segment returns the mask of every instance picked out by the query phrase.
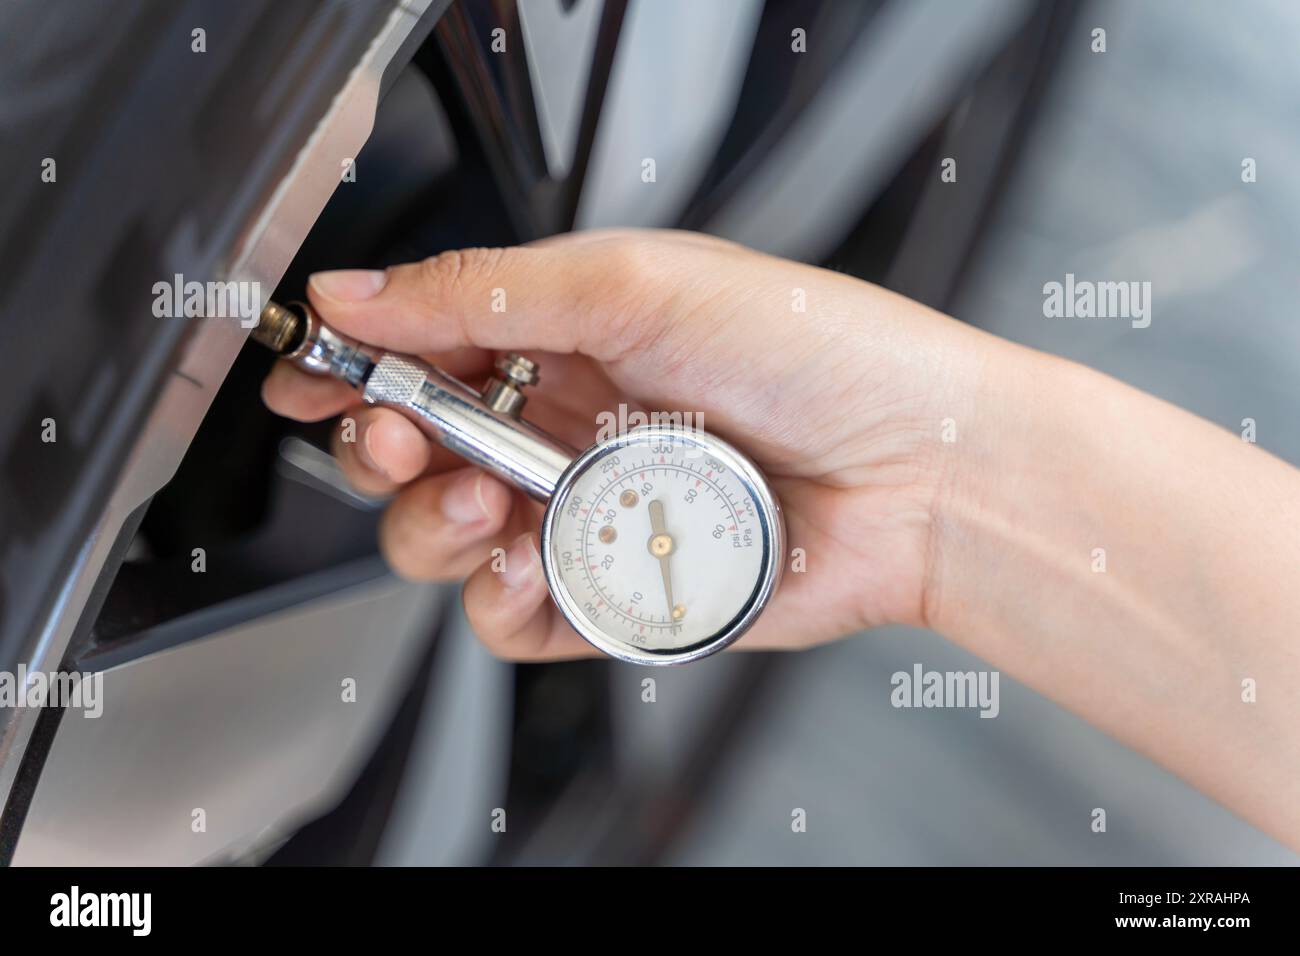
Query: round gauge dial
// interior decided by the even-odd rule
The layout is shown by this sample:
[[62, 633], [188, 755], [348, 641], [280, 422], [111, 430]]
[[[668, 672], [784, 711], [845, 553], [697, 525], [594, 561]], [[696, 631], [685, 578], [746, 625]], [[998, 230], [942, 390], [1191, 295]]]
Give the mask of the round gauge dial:
[[606, 653], [638, 663], [678, 663], [712, 653], [739, 637], [761, 610], [775, 588], [780, 573], [783, 531], [778, 504], [758, 470], [734, 448], [704, 432], [651, 426], [597, 444], [574, 461], [559, 482], [544, 520], [541, 551], [548, 584], [557, 604], [578, 633]]

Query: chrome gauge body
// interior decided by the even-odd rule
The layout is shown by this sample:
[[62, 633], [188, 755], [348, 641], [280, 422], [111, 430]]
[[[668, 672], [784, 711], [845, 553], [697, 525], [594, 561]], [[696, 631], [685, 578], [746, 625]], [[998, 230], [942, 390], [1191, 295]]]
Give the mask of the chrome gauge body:
[[757, 468], [733, 447], [702, 431], [649, 426], [600, 442], [576, 458], [557, 483], [543, 523], [540, 550], [550, 593], [573, 627], [596, 648], [621, 659], [644, 664], [680, 663], [710, 654], [733, 642], [751, 625], [774, 591], [781, 574], [784, 530], [778, 503]]

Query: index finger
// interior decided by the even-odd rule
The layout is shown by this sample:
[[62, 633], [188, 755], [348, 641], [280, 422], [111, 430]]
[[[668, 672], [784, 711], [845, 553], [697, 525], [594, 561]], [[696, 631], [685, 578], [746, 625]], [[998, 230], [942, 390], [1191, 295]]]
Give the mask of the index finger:
[[370, 343], [401, 351], [423, 353], [467, 347], [582, 353], [602, 361], [614, 361], [642, 343], [664, 323], [662, 304], [673, 284], [650, 281], [665, 256], [664, 245], [614, 236], [577, 242], [559, 241], [524, 247], [453, 250], [416, 263], [394, 266], [382, 272], [330, 272], [314, 274], [308, 286], [309, 297], [324, 319], [344, 333]]

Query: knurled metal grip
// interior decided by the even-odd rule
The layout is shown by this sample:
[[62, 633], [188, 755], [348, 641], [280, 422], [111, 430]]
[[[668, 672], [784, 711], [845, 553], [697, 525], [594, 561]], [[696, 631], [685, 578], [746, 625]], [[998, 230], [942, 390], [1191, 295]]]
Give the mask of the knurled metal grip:
[[428, 371], [417, 364], [392, 354], [385, 354], [372, 370], [364, 390], [364, 399], [369, 403], [403, 405], [413, 402], [428, 376]]

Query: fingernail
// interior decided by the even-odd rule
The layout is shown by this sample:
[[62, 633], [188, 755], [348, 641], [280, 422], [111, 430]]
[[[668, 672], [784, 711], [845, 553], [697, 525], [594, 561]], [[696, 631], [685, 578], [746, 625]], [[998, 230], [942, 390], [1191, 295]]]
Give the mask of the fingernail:
[[375, 427], [375, 423], [369, 423], [363, 428], [361, 440], [358, 444], [358, 456], [364, 465], [378, 474], [386, 478], [390, 477], [387, 471], [379, 462], [374, 453], [373, 438]]
[[526, 586], [536, 578], [536, 570], [541, 560], [533, 540], [533, 536], [530, 532], [522, 535], [513, 542], [506, 552], [504, 568], [501, 574], [503, 584], [507, 590], [517, 590]]
[[318, 294], [325, 298], [337, 301], [348, 302], [361, 301], [371, 298], [383, 289], [387, 281], [387, 272], [383, 270], [337, 270], [314, 273], [309, 279], [309, 286]]
[[445, 517], [452, 523], [466, 525], [479, 523], [491, 516], [485, 503], [482, 491], [483, 473], [475, 469], [460, 476], [446, 491], [442, 496], [441, 509]]

